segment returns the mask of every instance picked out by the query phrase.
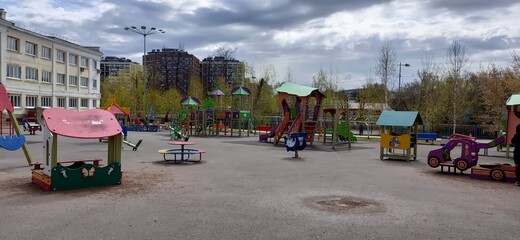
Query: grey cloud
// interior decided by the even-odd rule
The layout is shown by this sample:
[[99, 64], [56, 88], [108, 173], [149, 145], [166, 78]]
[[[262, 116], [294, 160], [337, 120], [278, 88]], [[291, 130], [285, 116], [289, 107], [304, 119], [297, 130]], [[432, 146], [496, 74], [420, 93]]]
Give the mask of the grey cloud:
[[428, 5], [433, 8], [439, 8], [454, 12], [459, 12], [457, 11], [463, 12], [479, 10], [486, 10], [499, 9], [506, 8], [519, 3], [518, 0], [429, 0]]

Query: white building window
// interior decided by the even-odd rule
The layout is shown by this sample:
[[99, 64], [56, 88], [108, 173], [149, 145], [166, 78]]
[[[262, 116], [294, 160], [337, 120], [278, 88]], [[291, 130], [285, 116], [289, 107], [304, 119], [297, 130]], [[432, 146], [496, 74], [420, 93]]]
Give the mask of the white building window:
[[60, 98], [57, 98], [57, 107], [61, 107], [64, 108], [66, 107], [65, 102], [66, 104], [66, 98], [62, 97], [58, 97]]
[[51, 59], [51, 48], [46, 47], [42, 46], [42, 50], [41, 57], [44, 59]]
[[92, 67], [95, 69], [97, 69], [97, 61], [96, 60], [92, 60]]
[[84, 57], [81, 57], [81, 67], [85, 67], [88, 68], [88, 65], [89, 59]]
[[42, 73], [42, 82], [49, 83], [53, 82], [52, 81], [52, 72], [47, 71], [43, 70]]
[[69, 103], [68, 108], [77, 108], [77, 99], [73, 98], [69, 98]]
[[58, 72], [57, 77], [56, 83], [61, 84], [65, 84], [65, 74], [61, 74], [59, 73]]
[[10, 99], [11, 103], [14, 108], [21, 108], [21, 95], [10, 95]]
[[21, 77], [21, 67], [17, 65], [7, 64], [7, 77], [11, 78], [15, 78], [20, 79]]
[[52, 107], [52, 98], [49, 96], [42, 96], [41, 99], [41, 107]]
[[78, 57], [77, 55], [69, 54], [69, 64], [72, 65], [78, 65]]
[[8, 36], [7, 41], [7, 49], [10, 50], [14, 51], [19, 52], [19, 39], [11, 37]]
[[66, 59], [66, 53], [63, 51], [57, 50], [56, 54], [57, 52], [56, 61], [59, 62], [64, 63]]
[[93, 90], [97, 90], [97, 79], [93, 79], [92, 82], [92, 88]]
[[88, 99], [81, 99], [80, 103], [80, 107], [83, 108], [88, 108]]
[[29, 55], [36, 56], [37, 54], [37, 45], [35, 44], [30, 42], [26, 42], [25, 47], [25, 53]]
[[97, 100], [93, 99], [92, 102], [92, 106], [93, 108], [97, 108]]
[[85, 77], [81, 77], [80, 82], [80, 86], [84, 87], [88, 87], [88, 78]]
[[30, 95], [26, 96], [26, 102], [25, 106], [28, 107], [36, 107], [38, 102], [38, 96], [37, 96]]
[[36, 80], [37, 82], [38, 78], [38, 69], [29, 67], [26, 67], [26, 79], [32, 80]]
[[76, 76], [69, 76], [69, 85], [73, 86], [77, 86], [78, 82], [78, 77]]

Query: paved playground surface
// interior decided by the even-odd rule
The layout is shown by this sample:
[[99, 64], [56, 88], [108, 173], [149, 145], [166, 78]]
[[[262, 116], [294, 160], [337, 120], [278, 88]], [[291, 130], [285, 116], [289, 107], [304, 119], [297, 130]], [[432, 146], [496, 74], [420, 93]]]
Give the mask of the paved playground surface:
[[[0, 149], [0, 239], [274, 239], [520, 239], [520, 188], [510, 184], [471, 179], [468, 172], [464, 174], [441, 173], [439, 169], [432, 169], [426, 163], [426, 154], [439, 145], [418, 145], [419, 159], [411, 162], [387, 160], [379, 160], [379, 142], [360, 140], [349, 151], [344, 143], [332, 151], [330, 144], [316, 143], [299, 153], [301, 159], [293, 159], [294, 153], [286, 151], [281, 143], [277, 148], [271, 144], [257, 142], [258, 137], [191, 137], [198, 147], [208, 150], [201, 163], [174, 164], [163, 160], [156, 150], [170, 148], [168, 131], [153, 133], [129, 132], [128, 138], [134, 142], [144, 139], [137, 152], [126, 146], [122, 154], [123, 184], [118, 186], [50, 192], [41, 190], [30, 182], [30, 170], [21, 151], [11, 152]], [[96, 140], [80, 140], [59, 138], [59, 160], [77, 160], [83, 158], [106, 158], [107, 145]], [[41, 131], [34, 135], [26, 135], [29, 149], [35, 161], [42, 159]], [[513, 163], [512, 159], [505, 159], [505, 153], [491, 149], [488, 156], [481, 157], [479, 162]]]

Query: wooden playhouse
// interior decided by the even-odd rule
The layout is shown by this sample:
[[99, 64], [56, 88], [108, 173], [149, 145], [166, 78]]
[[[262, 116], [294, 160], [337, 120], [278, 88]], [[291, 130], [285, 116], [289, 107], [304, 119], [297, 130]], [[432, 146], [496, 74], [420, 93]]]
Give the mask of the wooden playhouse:
[[[43, 111], [44, 125], [44, 132], [43, 147], [44, 155], [43, 162], [36, 162], [31, 164], [35, 167], [32, 171], [32, 182], [46, 190], [62, 190], [121, 184], [121, 166], [122, 132], [121, 127], [114, 115], [106, 110], [96, 109], [85, 111], [71, 111], [60, 108], [50, 108]], [[108, 153], [106, 164], [102, 164], [102, 159], [58, 160], [58, 136], [73, 138], [90, 139], [108, 138]]]
[[380, 134], [381, 138], [380, 145], [380, 159], [382, 160], [386, 158], [388, 159], [417, 160], [417, 149], [418, 125], [422, 125], [423, 123], [418, 111], [389, 111], [387, 110], [382, 112], [376, 123], [380, 128]]

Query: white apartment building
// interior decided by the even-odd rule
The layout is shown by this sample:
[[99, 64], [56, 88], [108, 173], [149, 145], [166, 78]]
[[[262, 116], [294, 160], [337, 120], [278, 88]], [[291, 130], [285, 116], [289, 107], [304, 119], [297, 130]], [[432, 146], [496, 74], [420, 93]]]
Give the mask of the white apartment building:
[[72, 110], [86, 110], [99, 107], [100, 101], [100, 69], [99, 64], [102, 54], [99, 47], [86, 47], [55, 37], [47, 36], [18, 27], [12, 22], [6, 20], [6, 12], [0, 8], [0, 81], [6, 88], [14, 107], [17, 118], [22, 118], [31, 110], [38, 108], [60, 107]]

